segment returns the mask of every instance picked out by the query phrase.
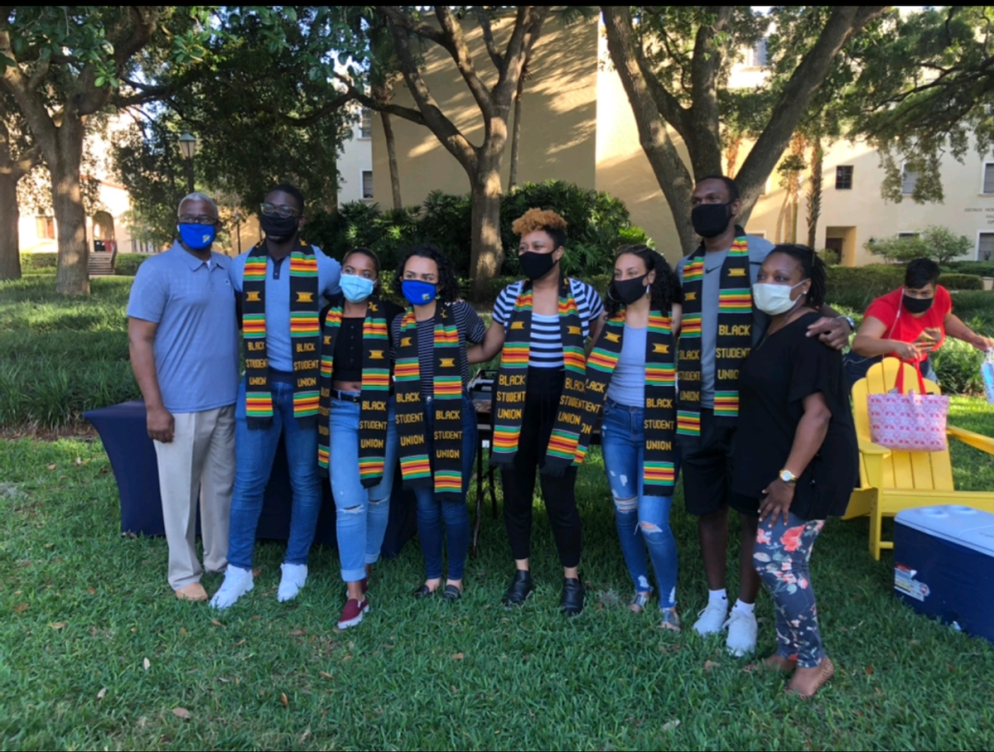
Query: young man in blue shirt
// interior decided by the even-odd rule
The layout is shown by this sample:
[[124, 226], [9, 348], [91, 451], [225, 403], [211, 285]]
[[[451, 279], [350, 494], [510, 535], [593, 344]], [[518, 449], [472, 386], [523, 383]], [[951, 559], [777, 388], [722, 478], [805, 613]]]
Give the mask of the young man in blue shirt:
[[270, 190], [260, 208], [260, 223], [266, 238], [249, 251], [234, 259], [230, 269], [231, 284], [242, 301], [242, 328], [246, 373], [239, 390], [236, 414], [236, 467], [228, 555], [229, 564], [223, 585], [211, 601], [212, 608], [227, 609], [252, 588], [252, 556], [263, 499], [281, 434], [284, 439], [293, 494], [290, 531], [278, 594], [279, 602], [293, 600], [306, 582], [308, 557], [323, 497], [317, 461], [318, 436], [317, 431], [321, 299], [339, 293], [341, 266], [319, 249], [302, 242], [298, 234], [303, 223], [304, 198], [298, 188], [283, 183]]

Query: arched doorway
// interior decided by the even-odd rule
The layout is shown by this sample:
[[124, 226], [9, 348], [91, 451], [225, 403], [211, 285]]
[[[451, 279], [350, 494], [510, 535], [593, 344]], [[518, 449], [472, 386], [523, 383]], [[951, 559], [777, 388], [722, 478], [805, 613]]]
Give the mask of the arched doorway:
[[97, 211], [93, 217], [93, 228], [94, 250], [112, 252], [115, 250], [116, 242], [115, 235], [114, 220], [111, 214], [105, 211]]

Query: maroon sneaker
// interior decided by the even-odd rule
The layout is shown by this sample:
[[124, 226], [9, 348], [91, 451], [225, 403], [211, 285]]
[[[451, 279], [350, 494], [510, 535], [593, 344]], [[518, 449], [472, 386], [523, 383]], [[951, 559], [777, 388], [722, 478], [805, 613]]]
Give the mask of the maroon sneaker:
[[338, 622], [338, 629], [346, 629], [358, 625], [363, 619], [364, 613], [368, 611], [370, 607], [368, 599], [365, 598], [360, 602], [354, 599], [348, 599]]

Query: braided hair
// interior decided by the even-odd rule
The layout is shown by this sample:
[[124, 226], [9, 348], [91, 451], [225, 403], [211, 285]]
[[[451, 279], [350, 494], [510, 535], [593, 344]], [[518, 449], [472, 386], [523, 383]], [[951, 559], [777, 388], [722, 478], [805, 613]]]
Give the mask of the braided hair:
[[827, 273], [825, 263], [816, 253], [813, 249], [805, 245], [793, 244], [781, 244], [774, 246], [769, 255], [778, 253], [786, 255], [797, 261], [802, 270], [803, 279], [811, 279], [811, 285], [806, 297], [807, 303], [812, 308], [819, 309], [824, 304], [827, 292]]
[[[682, 295], [678, 278], [662, 255], [643, 244], [624, 245], [617, 249], [615, 260], [626, 254], [633, 254], [642, 260], [646, 268], [646, 275], [654, 270], [656, 274], [650, 290], [652, 309], [668, 313], [673, 305], [682, 303]], [[606, 304], [608, 318], [615, 316], [623, 306], [616, 298], [613, 280], [607, 289]]]

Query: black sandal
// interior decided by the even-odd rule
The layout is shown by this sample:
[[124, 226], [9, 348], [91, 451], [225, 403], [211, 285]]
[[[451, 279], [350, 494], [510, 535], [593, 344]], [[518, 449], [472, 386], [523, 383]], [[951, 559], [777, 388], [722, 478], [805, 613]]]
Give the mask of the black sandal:
[[450, 584], [445, 586], [442, 596], [443, 600], [453, 603], [462, 598], [462, 592], [458, 587]]
[[426, 585], [422, 585], [412, 593], [415, 598], [426, 598], [430, 597], [435, 593]]

